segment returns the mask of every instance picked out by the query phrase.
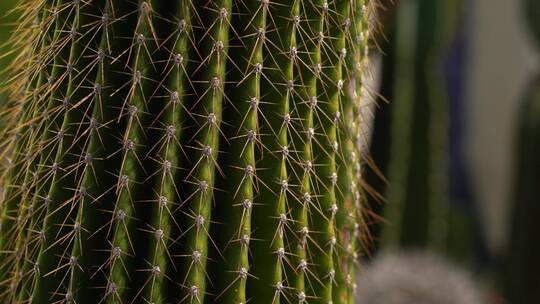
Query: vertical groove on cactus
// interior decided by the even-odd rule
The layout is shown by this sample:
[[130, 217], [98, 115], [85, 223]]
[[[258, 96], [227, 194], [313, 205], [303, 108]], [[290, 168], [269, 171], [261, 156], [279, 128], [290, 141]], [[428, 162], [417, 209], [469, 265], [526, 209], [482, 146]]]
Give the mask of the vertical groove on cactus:
[[[218, 203], [213, 197], [219, 190], [215, 186], [215, 179], [216, 171], [226, 170], [218, 163], [219, 137], [223, 135], [222, 122], [222, 102], [227, 98], [224, 93], [226, 77], [226, 65], [228, 57], [230, 20], [232, 12], [232, 0], [211, 1], [196, 1], [201, 8], [196, 14], [198, 25], [193, 25], [196, 54], [201, 62], [196, 64], [192, 67], [196, 98], [186, 106], [192, 114], [195, 125], [191, 126], [185, 139], [189, 150], [187, 160], [193, 166], [184, 177], [189, 186], [183, 202], [186, 206], [184, 221], [188, 223], [184, 229], [186, 254], [188, 258], [189, 267], [184, 279], [182, 300], [192, 302], [202, 302], [208, 293], [207, 277], [209, 273], [206, 266], [210, 249], [217, 246], [215, 238], [210, 235], [210, 226], [213, 206]], [[217, 284], [209, 280], [209, 284]]]
[[[313, 229], [318, 232], [315, 236], [317, 250], [313, 255], [316, 277], [323, 288], [317, 293], [318, 301], [325, 303], [332, 301], [333, 286], [335, 277], [334, 260], [334, 218], [337, 211], [336, 192], [335, 186], [337, 185], [336, 158], [339, 151], [339, 144], [337, 140], [337, 122], [334, 118], [339, 110], [340, 102], [340, 95], [343, 84], [341, 67], [345, 52], [344, 37], [344, 30], [340, 21], [344, 21], [340, 14], [347, 14], [348, 10], [343, 9], [348, 3], [344, 1], [329, 4], [325, 1], [320, 4], [318, 9], [322, 17], [322, 26], [317, 38], [319, 52], [315, 67], [315, 71], [317, 79], [317, 99], [322, 99], [320, 103], [316, 103], [316, 98], [310, 106], [314, 109], [313, 117], [316, 128], [312, 155], [318, 158], [313, 160], [316, 179], [314, 186], [316, 190], [316, 211], [313, 211]], [[334, 17], [331, 11], [337, 12]]]
[[[125, 137], [110, 133], [108, 123], [116, 121], [118, 116], [123, 116], [123, 121], [127, 119], [124, 136], [130, 135], [139, 125], [130, 125], [133, 111], [124, 114], [120, 105], [129, 107], [136, 103], [133, 96], [141, 87], [132, 88], [133, 74], [128, 72], [118, 77], [111, 67], [120, 68], [113, 55], [123, 51], [122, 46], [132, 32], [122, 30], [123, 26], [135, 23], [136, 13], [127, 18], [127, 14], [136, 8], [134, 4], [120, 6], [120, 1], [107, 0], [103, 10], [96, 14], [96, 24], [101, 30], [101, 40], [93, 46], [93, 56], [98, 66], [95, 80], [88, 84], [93, 90], [93, 109], [86, 114], [86, 126], [89, 138], [85, 148], [82, 163], [84, 173], [79, 188], [87, 193], [80, 201], [78, 213], [74, 228], [80, 230], [72, 246], [71, 256], [77, 259], [77, 267], [73, 268], [65, 298], [80, 303], [88, 300], [93, 295], [80, 287], [86, 285], [99, 286], [100, 290], [105, 290], [101, 298], [105, 300], [113, 299], [118, 294], [124, 295], [128, 290], [121, 287], [117, 293], [111, 292], [113, 284], [126, 284], [127, 279], [122, 281], [126, 268], [131, 262], [124, 254], [135, 255], [132, 237], [125, 229], [134, 227], [131, 220], [133, 203], [126, 194], [129, 183], [124, 177], [129, 176], [126, 172], [135, 176], [136, 167], [131, 150], [126, 151], [123, 145]], [[126, 97], [119, 97], [116, 86], [126, 87], [130, 90]], [[115, 178], [110, 178], [111, 170], [108, 166], [115, 167], [120, 162], [120, 168]], [[142, 45], [131, 42], [130, 51], [137, 52]], [[127, 215], [125, 221], [118, 221], [122, 212]], [[102, 201], [112, 202], [106, 206], [98, 203]], [[110, 215], [110, 218], [102, 217], [102, 213]], [[116, 20], [122, 16], [126, 16], [124, 20]], [[119, 105], [114, 107], [106, 106], [109, 104]], [[108, 244], [101, 243], [110, 238]], [[113, 33], [123, 38], [113, 37]], [[135, 32], [143, 31], [138, 27]], [[103, 193], [99, 189], [106, 189]]]
[[[259, 256], [269, 263], [255, 263], [250, 267], [252, 276], [248, 278], [248, 296], [252, 301], [278, 303], [283, 299], [289, 299], [287, 273], [291, 271], [291, 255], [289, 245], [294, 237], [292, 229], [290, 207], [292, 196], [292, 189], [290, 172], [292, 164], [290, 150], [295, 150], [290, 138], [292, 120], [290, 110], [290, 104], [296, 94], [294, 88], [296, 56], [292, 51], [296, 44], [297, 29], [293, 17], [298, 15], [301, 1], [295, 1], [291, 8], [277, 4], [269, 6], [267, 21], [269, 25], [258, 30], [263, 40], [263, 51], [267, 52], [261, 86], [266, 93], [257, 105], [259, 114], [258, 122], [261, 141], [258, 146], [264, 141], [265, 145], [259, 153], [262, 154], [257, 174], [259, 180], [258, 197], [252, 205], [245, 205], [253, 209], [252, 220], [260, 227], [252, 233], [253, 241], [250, 246], [253, 256]], [[279, 31], [268, 31], [272, 27], [279, 27]]]
[[[120, 110], [127, 117], [127, 124], [121, 138], [123, 154], [115, 189], [121, 194], [116, 211], [116, 228], [113, 235], [113, 246], [110, 250], [111, 259], [120, 256], [119, 260], [114, 262], [111, 277], [105, 288], [109, 290], [109, 297], [115, 298], [115, 288], [119, 292], [126, 293], [131, 297], [144, 299], [149, 302], [163, 302], [162, 284], [164, 268], [163, 261], [168, 258], [164, 249], [168, 235], [160, 223], [156, 223], [156, 205], [160, 204], [159, 198], [161, 194], [155, 186], [155, 178], [161, 177], [166, 166], [156, 163], [152, 149], [161, 142], [160, 133], [161, 125], [152, 125], [158, 102], [152, 102], [157, 86], [154, 80], [159, 74], [161, 63], [153, 58], [157, 51], [160, 42], [156, 36], [157, 22], [155, 1], [139, 1], [135, 7], [136, 22], [133, 32], [127, 37], [131, 42], [130, 48], [126, 50], [129, 80], [125, 85], [128, 89], [127, 95], [122, 102]], [[137, 285], [128, 284], [130, 276], [136, 277]], [[127, 245], [125, 239], [134, 240]], [[141, 256], [143, 260], [131, 258]], [[145, 190], [141, 189], [137, 186], [143, 186]], [[160, 254], [162, 259], [157, 261]]]
[[357, 255], [356, 238], [368, 235], [361, 204], [361, 108], [369, 33], [368, 22], [373, 1], [355, 0], [236, 1], [230, 0], [147, 1], [93, 0], [32, 0], [33, 7], [25, 9], [22, 25], [36, 19], [39, 26], [27, 34], [32, 51], [21, 72], [13, 77], [24, 98], [13, 98], [7, 121], [12, 121], [2, 153], [13, 159], [3, 170], [4, 197], [1, 203], [1, 299], [7, 303], [354, 303], [354, 271]]
[[[217, 206], [216, 221], [220, 223], [236, 223], [218, 228], [222, 232], [213, 231], [218, 247], [223, 249], [220, 254], [224, 259], [224, 265], [214, 271], [216, 279], [215, 285], [216, 300], [228, 303], [245, 303], [248, 299], [246, 295], [246, 282], [250, 276], [249, 247], [252, 236], [251, 223], [251, 214], [253, 209], [258, 207], [258, 200], [254, 200], [261, 188], [267, 187], [266, 182], [259, 179], [256, 162], [256, 154], [262, 143], [259, 116], [258, 106], [261, 101], [261, 81], [265, 76], [263, 52], [269, 1], [236, 3], [235, 16], [232, 24], [229, 60], [227, 83], [233, 83], [225, 92], [230, 106], [225, 109], [224, 115], [238, 124], [223, 126], [222, 131], [228, 139], [228, 152], [218, 156], [223, 169], [229, 172], [225, 179], [218, 179], [217, 187], [228, 191], [216, 194], [218, 201], [226, 201], [230, 203]], [[218, 255], [214, 259], [221, 259]]]
[[314, 116], [317, 112], [318, 102], [317, 87], [318, 79], [322, 73], [321, 52], [321, 45], [324, 38], [322, 8], [319, 1], [303, 1], [301, 5], [300, 15], [295, 16], [299, 30], [299, 36], [297, 50], [299, 59], [297, 67], [300, 78], [298, 82], [300, 87], [296, 90], [299, 101], [294, 102], [294, 111], [296, 135], [294, 139], [297, 161], [302, 168], [298, 176], [298, 196], [293, 203], [293, 218], [295, 222], [294, 229], [296, 241], [293, 245], [292, 255], [294, 256], [293, 263], [295, 272], [293, 285], [299, 302], [306, 302], [308, 298], [314, 299], [315, 288], [319, 286], [314, 270], [314, 255], [321, 252], [307, 252], [311, 249], [318, 250], [310, 228], [309, 215], [320, 217], [318, 213], [322, 212], [315, 204], [318, 197], [313, 195], [317, 192], [315, 185], [313, 148], [315, 132]]

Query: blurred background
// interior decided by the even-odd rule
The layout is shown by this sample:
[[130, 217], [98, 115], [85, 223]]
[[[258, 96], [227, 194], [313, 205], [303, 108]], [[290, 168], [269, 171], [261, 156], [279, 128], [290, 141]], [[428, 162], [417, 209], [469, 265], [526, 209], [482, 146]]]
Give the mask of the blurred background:
[[[471, 282], [479, 296], [474, 300], [461, 299], [457, 296], [446, 300], [434, 294], [437, 287], [430, 288], [432, 301], [380, 301], [378, 303], [540, 303], [540, 251], [538, 221], [540, 214], [540, 137], [540, 62], [540, 0], [396, 0], [380, 2], [378, 20], [383, 28], [376, 40], [382, 62], [375, 70], [381, 83], [374, 89], [380, 95], [375, 106], [369, 156], [378, 168], [366, 168], [366, 182], [385, 198], [368, 197], [369, 206], [382, 214], [383, 222], [374, 224], [374, 261], [366, 271], [368, 279], [360, 279], [361, 299], [373, 297], [361, 286], [381, 279], [380, 272], [394, 272], [394, 276], [382, 276], [386, 281], [394, 281], [403, 272], [402, 288], [419, 290], [438, 280], [439, 289], [452, 286], [450, 271], [459, 271], [463, 281]], [[426, 274], [415, 284], [415, 273]], [[443, 269], [436, 275], [428, 269]], [[407, 265], [420, 265], [415, 269], [407, 269]], [[464, 294], [469, 293], [466, 286], [461, 289]]]
[[[382, 29], [375, 34], [377, 50], [373, 54], [375, 84], [369, 89], [380, 96], [372, 109], [371, 140], [366, 158], [377, 166], [366, 166], [365, 179], [378, 195], [366, 193], [367, 205], [382, 215], [383, 221], [372, 223], [374, 243], [369, 257], [362, 265], [359, 277], [359, 303], [438, 303], [509, 303], [513, 304], [540, 303], [540, 20], [540, 0], [379, 0], [377, 19]], [[10, 57], [3, 43], [13, 29], [17, 13], [7, 14], [18, 0], [0, 0], [0, 67], [5, 67]], [[422, 287], [432, 294], [419, 299]], [[377, 295], [374, 285], [386, 287]], [[384, 298], [395, 289], [399, 296]], [[404, 296], [416, 293], [417, 298]]]

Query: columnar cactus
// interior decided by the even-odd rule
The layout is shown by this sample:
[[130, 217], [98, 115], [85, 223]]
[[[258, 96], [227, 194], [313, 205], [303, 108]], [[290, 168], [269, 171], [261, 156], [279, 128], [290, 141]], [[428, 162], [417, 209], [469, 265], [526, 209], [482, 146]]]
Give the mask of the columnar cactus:
[[430, 248], [464, 261], [470, 256], [471, 233], [462, 233], [470, 228], [471, 220], [469, 206], [449, 196], [449, 168], [448, 149], [450, 145], [448, 107], [456, 98], [446, 86], [445, 77], [441, 71], [444, 67], [448, 51], [455, 39], [462, 17], [461, 0], [436, 1], [426, 0], [400, 1], [396, 7], [395, 20], [387, 21], [395, 26], [384, 26], [393, 37], [384, 52], [390, 56], [385, 57], [386, 73], [383, 77], [382, 94], [394, 102], [378, 114], [374, 130], [374, 140], [371, 149], [377, 163], [389, 180], [381, 181], [379, 171], [367, 176], [367, 182], [380, 192], [386, 192], [387, 202], [384, 206], [384, 218], [390, 225], [382, 225], [381, 246], [386, 247]]
[[540, 42], [540, 24], [538, 18], [540, 11], [540, 4], [536, 1], [524, 0], [524, 15], [526, 15], [528, 27], [533, 39], [538, 45]]
[[382, 232], [382, 243], [386, 246], [425, 247], [445, 247], [447, 232], [445, 213], [448, 206], [444, 176], [446, 171], [445, 151], [447, 126], [444, 106], [446, 101], [442, 89], [442, 76], [440, 72], [441, 45], [449, 43], [444, 31], [455, 1], [442, 1], [417, 0], [413, 1], [402, 1], [397, 8], [395, 31], [395, 62], [392, 91], [395, 97], [389, 118], [391, 127], [390, 134], [388, 173], [389, 182], [387, 190], [388, 203], [385, 207], [384, 216], [392, 225], [384, 228]]
[[3, 114], [12, 122], [5, 134], [3, 192], [0, 235], [1, 255], [1, 303], [266, 303], [354, 303], [354, 267], [360, 246], [356, 241], [368, 235], [361, 202], [360, 139], [361, 118], [358, 106], [366, 68], [373, 0], [262, 0], [258, 1], [206, 0], [129, 1], [113, 0], [24, 0], [21, 30], [13, 40], [20, 53], [12, 69], [11, 100]]
[[504, 295], [510, 303], [522, 303], [530, 301], [536, 302], [540, 301], [540, 291], [535, 287], [540, 284], [540, 280], [536, 274], [540, 271], [540, 263], [537, 258], [540, 253], [540, 246], [535, 242], [531, 242], [531, 235], [537, 234], [536, 218], [540, 213], [540, 209], [537, 203], [540, 196], [537, 185], [540, 178], [540, 163], [535, 157], [540, 151], [540, 143], [539, 139], [540, 131], [540, 79], [538, 75], [532, 82], [526, 96], [520, 116], [520, 123], [518, 134], [518, 145], [516, 151], [516, 169], [514, 185], [512, 225], [508, 241], [508, 252], [504, 270], [501, 277]]
[[[515, 303], [536, 302], [540, 301], [540, 292], [537, 287], [540, 283], [540, 278], [536, 275], [540, 269], [540, 262], [537, 257], [540, 252], [540, 245], [536, 242], [531, 242], [531, 236], [536, 235], [539, 231], [536, 221], [540, 213], [540, 207], [538, 203], [540, 197], [540, 193], [537, 185], [540, 180], [540, 162], [536, 157], [540, 151], [540, 73], [531, 79], [528, 88], [524, 95], [523, 104], [520, 111], [519, 124], [517, 131], [515, 167], [515, 177], [513, 186], [511, 231], [508, 235], [508, 246], [505, 269], [501, 272], [500, 281], [503, 294], [509, 303]], [[540, 16], [540, 6], [537, 1], [529, 0], [523, 0], [527, 21], [528, 29], [537, 47], [540, 47], [540, 24], [537, 20]]]

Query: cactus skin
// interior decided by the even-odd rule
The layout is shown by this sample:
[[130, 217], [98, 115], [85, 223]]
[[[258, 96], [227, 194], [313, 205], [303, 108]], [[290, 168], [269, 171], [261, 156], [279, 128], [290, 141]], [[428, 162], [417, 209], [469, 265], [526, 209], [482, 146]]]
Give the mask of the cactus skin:
[[324, 303], [354, 303], [354, 270], [361, 240], [369, 237], [361, 205], [360, 134], [361, 117], [359, 106], [364, 90], [362, 83], [368, 67], [367, 56], [371, 15], [376, 2], [365, 0], [314, 1], [308, 0], [280, 1], [187, 0], [162, 1], [80, 0], [29, 0], [21, 4], [20, 33], [11, 40], [19, 54], [10, 85], [11, 97], [2, 114], [9, 127], [3, 134], [2, 156], [11, 160], [2, 166], [2, 189], [0, 239], [0, 300], [4, 303]]

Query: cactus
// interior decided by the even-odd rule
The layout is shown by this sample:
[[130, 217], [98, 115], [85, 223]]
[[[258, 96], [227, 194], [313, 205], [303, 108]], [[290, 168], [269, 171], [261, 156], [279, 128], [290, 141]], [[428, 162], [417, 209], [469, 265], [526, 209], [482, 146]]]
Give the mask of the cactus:
[[525, 0], [523, 5], [524, 7], [524, 14], [526, 15], [528, 27], [533, 39], [537, 45], [540, 43], [540, 24], [538, 18], [540, 11], [540, 3], [536, 1]]
[[436, 221], [444, 217], [447, 199], [444, 195], [447, 187], [443, 176], [446, 171], [446, 162], [443, 151], [446, 144], [446, 118], [444, 110], [445, 99], [440, 89], [442, 78], [437, 68], [440, 52], [439, 45], [444, 39], [444, 26], [447, 21], [446, 9], [451, 7], [451, 3], [419, 0], [415, 1], [400, 2], [397, 8], [395, 31], [395, 78], [393, 86], [394, 102], [389, 116], [391, 128], [388, 132], [390, 136], [388, 172], [389, 183], [387, 191], [388, 203], [384, 211], [384, 216], [391, 224], [382, 231], [382, 242], [387, 246], [393, 245], [409, 247], [439, 246], [446, 241], [446, 223], [436, 225]]
[[[374, 234], [380, 234], [380, 247], [403, 247], [428, 248], [447, 253], [461, 260], [469, 259], [471, 240], [462, 230], [469, 228], [469, 218], [448, 194], [449, 182], [448, 178], [449, 164], [447, 151], [450, 143], [448, 136], [450, 125], [447, 109], [451, 101], [448, 90], [445, 86], [442, 70], [446, 53], [445, 48], [450, 44], [460, 22], [461, 0], [442, 1], [416, 0], [399, 2], [394, 8], [395, 12], [385, 11], [386, 33], [390, 38], [383, 48], [385, 54], [381, 93], [385, 98], [392, 101], [389, 106], [379, 108], [376, 118], [371, 153], [378, 168], [366, 174], [366, 182], [378, 192], [386, 194], [387, 204], [378, 204], [380, 196], [374, 196], [371, 204], [383, 210], [383, 217], [387, 223], [381, 224], [379, 230], [375, 229]], [[380, 176], [385, 174], [387, 181]]]
[[361, 200], [360, 139], [362, 118], [358, 106], [368, 65], [367, 56], [374, 0], [279, 0], [241, 1], [223, 0], [131, 1], [109, 0], [26, 0], [19, 5], [23, 12], [14, 45], [19, 55], [12, 67], [11, 103], [3, 112], [11, 125], [3, 135], [2, 155], [9, 158], [3, 167], [0, 239], [0, 296], [4, 303], [354, 303], [354, 267], [362, 244], [356, 243], [368, 236]]
[[537, 274], [540, 269], [540, 264], [537, 257], [540, 252], [540, 246], [535, 242], [531, 242], [530, 236], [537, 234], [536, 218], [540, 213], [539, 207], [537, 203], [540, 196], [537, 185], [540, 178], [539, 172], [540, 164], [535, 157], [540, 150], [540, 143], [538, 139], [540, 128], [539, 120], [540, 108], [540, 79], [538, 75], [532, 82], [526, 96], [526, 100], [521, 110], [518, 142], [516, 158], [516, 174], [515, 172], [512, 224], [508, 242], [508, 251], [505, 268], [500, 277], [504, 295], [510, 303], [523, 303], [531, 301], [536, 302], [540, 299], [540, 293], [536, 287], [540, 283]]
[[[537, 287], [540, 283], [537, 273], [540, 269], [540, 263], [537, 258], [540, 253], [540, 246], [535, 242], [531, 242], [531, 236], [538, 233], [536, 222], [537, 217], [540, 213], [538, 202], [540, 195], [538, 187], [540, 163], [536, 156], [540, 151], [540, 73], [530, 80], [529, 86], [525, 94], [520, 112], [516, 139], [515, 177], [513, 183], [511, 229], [508, 235], [508, 251], [504, 262], [505, 266], [499, 274], [499, 281], [503, 295], [509, 303], [517, 303], [536, 302], [540, 301], [540, 292]], [[525, 0], [524, 5], [527, 16], [530, 34], [536, 44], [540, 47], [540, 25], [538, 21], [540, 14], [540, 7], [536, 1]]]

